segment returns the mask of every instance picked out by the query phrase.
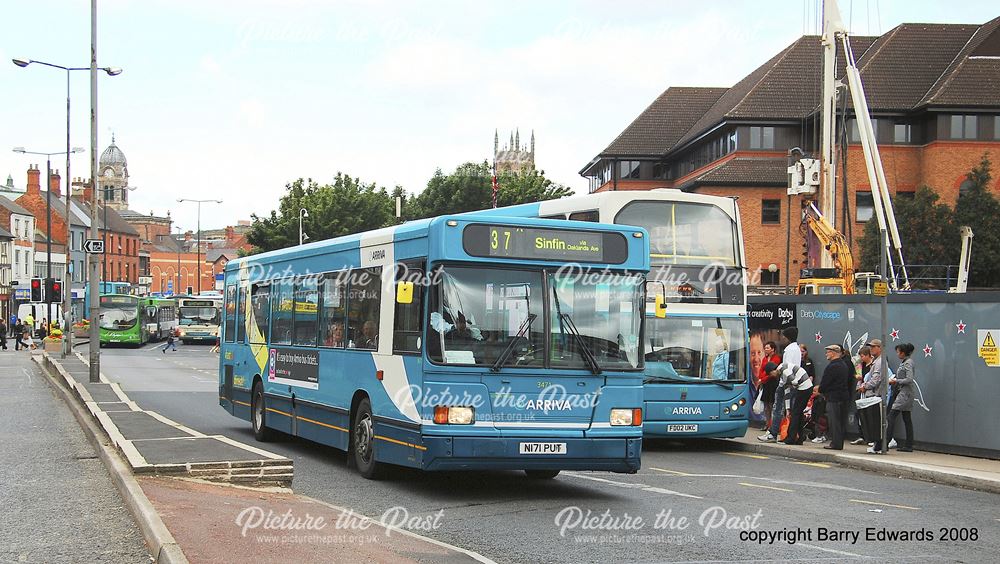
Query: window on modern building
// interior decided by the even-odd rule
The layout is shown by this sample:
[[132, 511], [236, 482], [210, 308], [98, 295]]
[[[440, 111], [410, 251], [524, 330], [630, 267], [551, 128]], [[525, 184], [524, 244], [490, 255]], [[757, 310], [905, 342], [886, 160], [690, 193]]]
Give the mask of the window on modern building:
[[638, 179], [640, 171], [640, 161], [619, 161], [619, 179]]
[[774, 127], [766, 127], [752, 126], [750, 129], [750, 149], [774, 149]]
[[569, 215], [569, 219], [574, 221], [599, 222], [599, 212], [596, 210], [589, 210], [591, 211], [575, 212]]
[[736, 129], [729, 134], [728, 139], [728, 148], [727, 152], [731, 152], [736, 151], [738, 138]]
[[973, 187], [974, 185], [972, 181], [966, 178], [959, 186], [959, 197], [966, 195]]
[[761, 207], [761, 220], [762, 224], [780, 224], [781, 199], [763, 199]]
[[860, 223], [864, 223], [871, 219], [874, 213], [874, 202], [872, 192], [856, 192], [856, 199], [855, 207], [856, 211], [856, 222]]
[[977, 139], [977, 115], [951, 115], [950, 134], [951, 139]]
[[670, 166], [666, 163], [654, 163], [653, 168], [653, 179], [669, 179]]
[[760, 285], [767, 286], [773, 286], [780, 285], [780, 269], [775, 269], [773, 272], [763, 266], [761, 268]]
[[905, 144], [911, 142], [911, 125], [907, 123], [895, 123], [894, 127], [893, 143]]

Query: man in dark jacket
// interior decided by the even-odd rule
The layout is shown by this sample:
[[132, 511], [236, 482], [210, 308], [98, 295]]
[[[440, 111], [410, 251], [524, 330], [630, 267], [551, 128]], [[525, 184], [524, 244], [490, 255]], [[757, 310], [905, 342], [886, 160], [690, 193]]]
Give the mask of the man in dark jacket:
[[846, 431], [846, 421], [851, 393], [851, 388], [850, 384], [852, 380], [850, 366], [844, 358], [844, 349], [840, 345], [832, 344], [825, 347], [825, 353], [828, 363], [825, 369], [818, 389], [823, 395], [826, 400], [826, 412], [829, 424], [831, 443], [823, 448], [843, 451], [843, 444]]

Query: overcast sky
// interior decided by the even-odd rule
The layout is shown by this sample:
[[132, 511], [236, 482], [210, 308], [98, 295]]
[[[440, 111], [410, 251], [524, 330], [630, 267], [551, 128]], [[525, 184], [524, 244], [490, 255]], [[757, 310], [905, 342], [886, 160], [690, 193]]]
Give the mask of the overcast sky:
[[[671, 86], [730, 86], [801, 35], [820, 31], [816, 0], [696, 2], [666, 1], [447, 1], [219, 0], [100, 0], [97, 64], [124, 68], [124, 74], [99, 79], [99, 153], [115, 138], [129, 162], [132, 210], [162, 215], [171, 210], [178, 226], [195, 229], [195, 205], [176, 203], [177, 197], [224, 199], [224, 205], [203, 207], [202, 229], [220, 227], [274, 209], [286, 183], [303, 176], [328, 183], [338, 170], [380, 185], [420, 192], [437, 167], [449, 171], [462, 162], [491, 159], [495, 128], [504, 140], [518, 127], [523, 141], [536, 131], [536, 163], [552, 180], [585, 192], [587, 182], [577, 173], [661, 92]], [[11, 174], [17, 187], [25, 187], [27, 165], [45, 160], [13, 153], [15, 145], [42, 152], [65, 150], [65, 72], [39, 66], [15, 67], [10, 58], [28, 58], [69, 66], [89, 66], [90, 2], [85, 0], [6, 1], [0, 39], [0, 184]], [[902, 22], [983, 23], [1000, 14], [995, 1], [841, 0], [842, 17], [855, 34], [881, 34]], [[89, 148], [89, 73], [76, 71], [71, 75], [72, 145]], [[87, 153], [72, 160], [72, 176], [89, 176]], [[64, 170], [65, 156], [55, 156], [52, 168]]]

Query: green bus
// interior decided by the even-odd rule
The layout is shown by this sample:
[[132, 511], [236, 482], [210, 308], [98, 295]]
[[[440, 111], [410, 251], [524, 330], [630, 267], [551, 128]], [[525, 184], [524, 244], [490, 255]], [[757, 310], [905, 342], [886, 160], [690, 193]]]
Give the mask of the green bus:
[[176, 301], [172, 299], [148, 298], [122, 294], [107, 294], [100, 297], [100, 345], [125, 344], [140, 346], [150, 341], [164, 338], [177, 329], [177, 312]]

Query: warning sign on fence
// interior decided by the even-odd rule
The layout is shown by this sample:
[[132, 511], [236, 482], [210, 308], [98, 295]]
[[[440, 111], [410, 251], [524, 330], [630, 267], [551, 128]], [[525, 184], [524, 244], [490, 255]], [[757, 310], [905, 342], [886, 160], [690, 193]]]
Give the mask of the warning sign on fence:
[[978, 330], [978, 337], [977, 341], [978, 347], [978, 356], [984, 359], [987, 365], [991, 367], [1000, 367], [1000, 350], [997, 345], [996, 340], [1000, 335], [1000, 330], [996, 329], [990, 329], [986, 330]]

